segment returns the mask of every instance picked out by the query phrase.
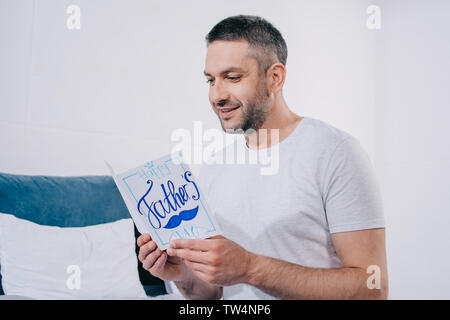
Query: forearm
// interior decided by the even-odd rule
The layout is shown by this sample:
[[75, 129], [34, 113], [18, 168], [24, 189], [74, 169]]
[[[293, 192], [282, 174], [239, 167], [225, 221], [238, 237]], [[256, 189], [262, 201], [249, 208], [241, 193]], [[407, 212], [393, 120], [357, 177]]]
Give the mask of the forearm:
[[189, 271], [185, 279], [178, 281], [174, 281], [177, 287], [186, 299], [199, 300], [216, 300], [222, 298], [222, 287], [214, 285], [202, 280]]
[[252, 255], [251, 264], [247, 278], [246, 283], [252, 285], [269, 294], [282, 299], [386, 299], [387, 283], [383, 282], [382, 289], [367, 289], [367, 283], [368, 275], [364, 269], [360, 268], [345, 268], [333, 269], [309, 268], [263, 256], [257, 255]]

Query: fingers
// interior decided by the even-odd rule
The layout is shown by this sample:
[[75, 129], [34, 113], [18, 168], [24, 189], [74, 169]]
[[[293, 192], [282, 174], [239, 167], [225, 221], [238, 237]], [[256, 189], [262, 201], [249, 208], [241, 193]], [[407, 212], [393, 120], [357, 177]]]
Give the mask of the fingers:
[[170, 242], [170, 246], [171, 248], [182, 249], [189, 249], [193, 250], [206, 251], [210, 249], [211, 249], [211, 245], [214, 240], [214, 239], [175, 239]]
[[190, 268], [195, 275], [202, 280], [209, 283], [214, 283], [215, 279], [213, 275], [214, 271], [211, 266], [203, 264], [185, 260], [185, 264]]
[[154, 266], [155, 263], [162, 254], [162, 251], [159, 249], [157, 249], [155, 250], [146, 256], [146, 258], [142, 261], [143, 267], [146, 270], [151, 272], [151, 270]]
[[137, 245], [140, 247], [149, 241], [152, 240], [151, 236], [148, 234], [142, 234], [142, 235], [138, 237], [137, 241]]
[[223, 236], [221, 235], [217, 235], [209, 238], [207, 239], [227, 239]]
[[187, 249], [177, 249], [169, 248], [167, 249], [167, 253], [171, 256], [176, 256], [184, 260], [188, 260], [188, 261], [206, 264], [210, 264], [210, 259], [208, 259], [208, 255], [209, 256], [207, 252], [191, 250]]
[[166, 252], [162, 252], [153, 265], [150, 269], [149, 271], [154, 275], [163, 273], [164, 267], [167, 260], [167, 254]]
[[152, 274], [156, 276], [163, 273], [164, 266], [167, 260], [167, 253], [161, 251], [157, 246], [156, 242], [152, 241], [150, 234], [143, 234], [137, 239], [137, 243], [140, 248], [139, 250], [138, 259], [142, 262], [143, 268], [148, 271]]
[[156, 250], [157, 248], [157, 246], [155, 242], [153, 241], [149, 241], [140, 247], [138, 257], [139, 261], [143, 262], [149, 254]]
[[185, 260], [184, 259], [184, 263], [192, 270], [198, 272], [205, 273], [209, 273], [211, 270], [211, 266], [201, 263]]

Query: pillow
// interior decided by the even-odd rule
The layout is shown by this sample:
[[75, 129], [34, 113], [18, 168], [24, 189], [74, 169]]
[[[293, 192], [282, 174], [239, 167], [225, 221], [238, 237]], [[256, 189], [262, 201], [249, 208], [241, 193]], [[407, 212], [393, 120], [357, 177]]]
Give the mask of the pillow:
[[73, 227], [65, 228], [41, 225], [21, 219], [9, 214], [0, 214], [0, 259], [2, 283], [5, 294], [31, 297], [37, 299], [70, 299], [145, 298], [146, 294], [139, 280], [138, 274], [133, 223], [131, 219], [122, 219], [114, 222], [84, 227]]

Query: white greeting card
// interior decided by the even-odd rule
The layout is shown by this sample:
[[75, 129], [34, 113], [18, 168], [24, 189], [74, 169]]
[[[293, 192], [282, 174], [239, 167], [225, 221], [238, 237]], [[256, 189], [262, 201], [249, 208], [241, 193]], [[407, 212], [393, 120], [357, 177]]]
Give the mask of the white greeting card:
[[140, 234], [148, 232], [161, 250], [165, 250], [172, 239], [189, 238], [204, 239], [220, 234], [218, 227], [197, 182], [194, 178], [188, 166], [182, 162], [180, 155], [171, 154], [146, 163], [138, 167], [116, 175], [110, 165], [106, 163], [122, 196], [134, 222]]

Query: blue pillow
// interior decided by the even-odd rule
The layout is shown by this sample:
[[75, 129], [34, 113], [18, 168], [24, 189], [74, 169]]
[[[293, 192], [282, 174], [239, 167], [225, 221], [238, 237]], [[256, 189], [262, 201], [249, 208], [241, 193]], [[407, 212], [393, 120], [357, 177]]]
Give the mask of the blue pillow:
[[[125, 218], [131, 217], [111, 176], [54, 177], [50, 176], [31, 176], [0, 173], [0, 212], [12, 214], [19, 218], [24, 219], [43, 225], [66, 227], [81, 227], [111, 222]], [[138, 260], [138, 270], [141, 282], [148, 295], [153, 296], [166, 293], [164, 282], [152, 276], [142, 268], [142, 264]], [[1, 285], [1, 273], [0, 275], [0, 294], [4, 294]], [[140, 235], [135, 227], [136, 237]], [[138, 249], [136, 245], [136, 253]]]

